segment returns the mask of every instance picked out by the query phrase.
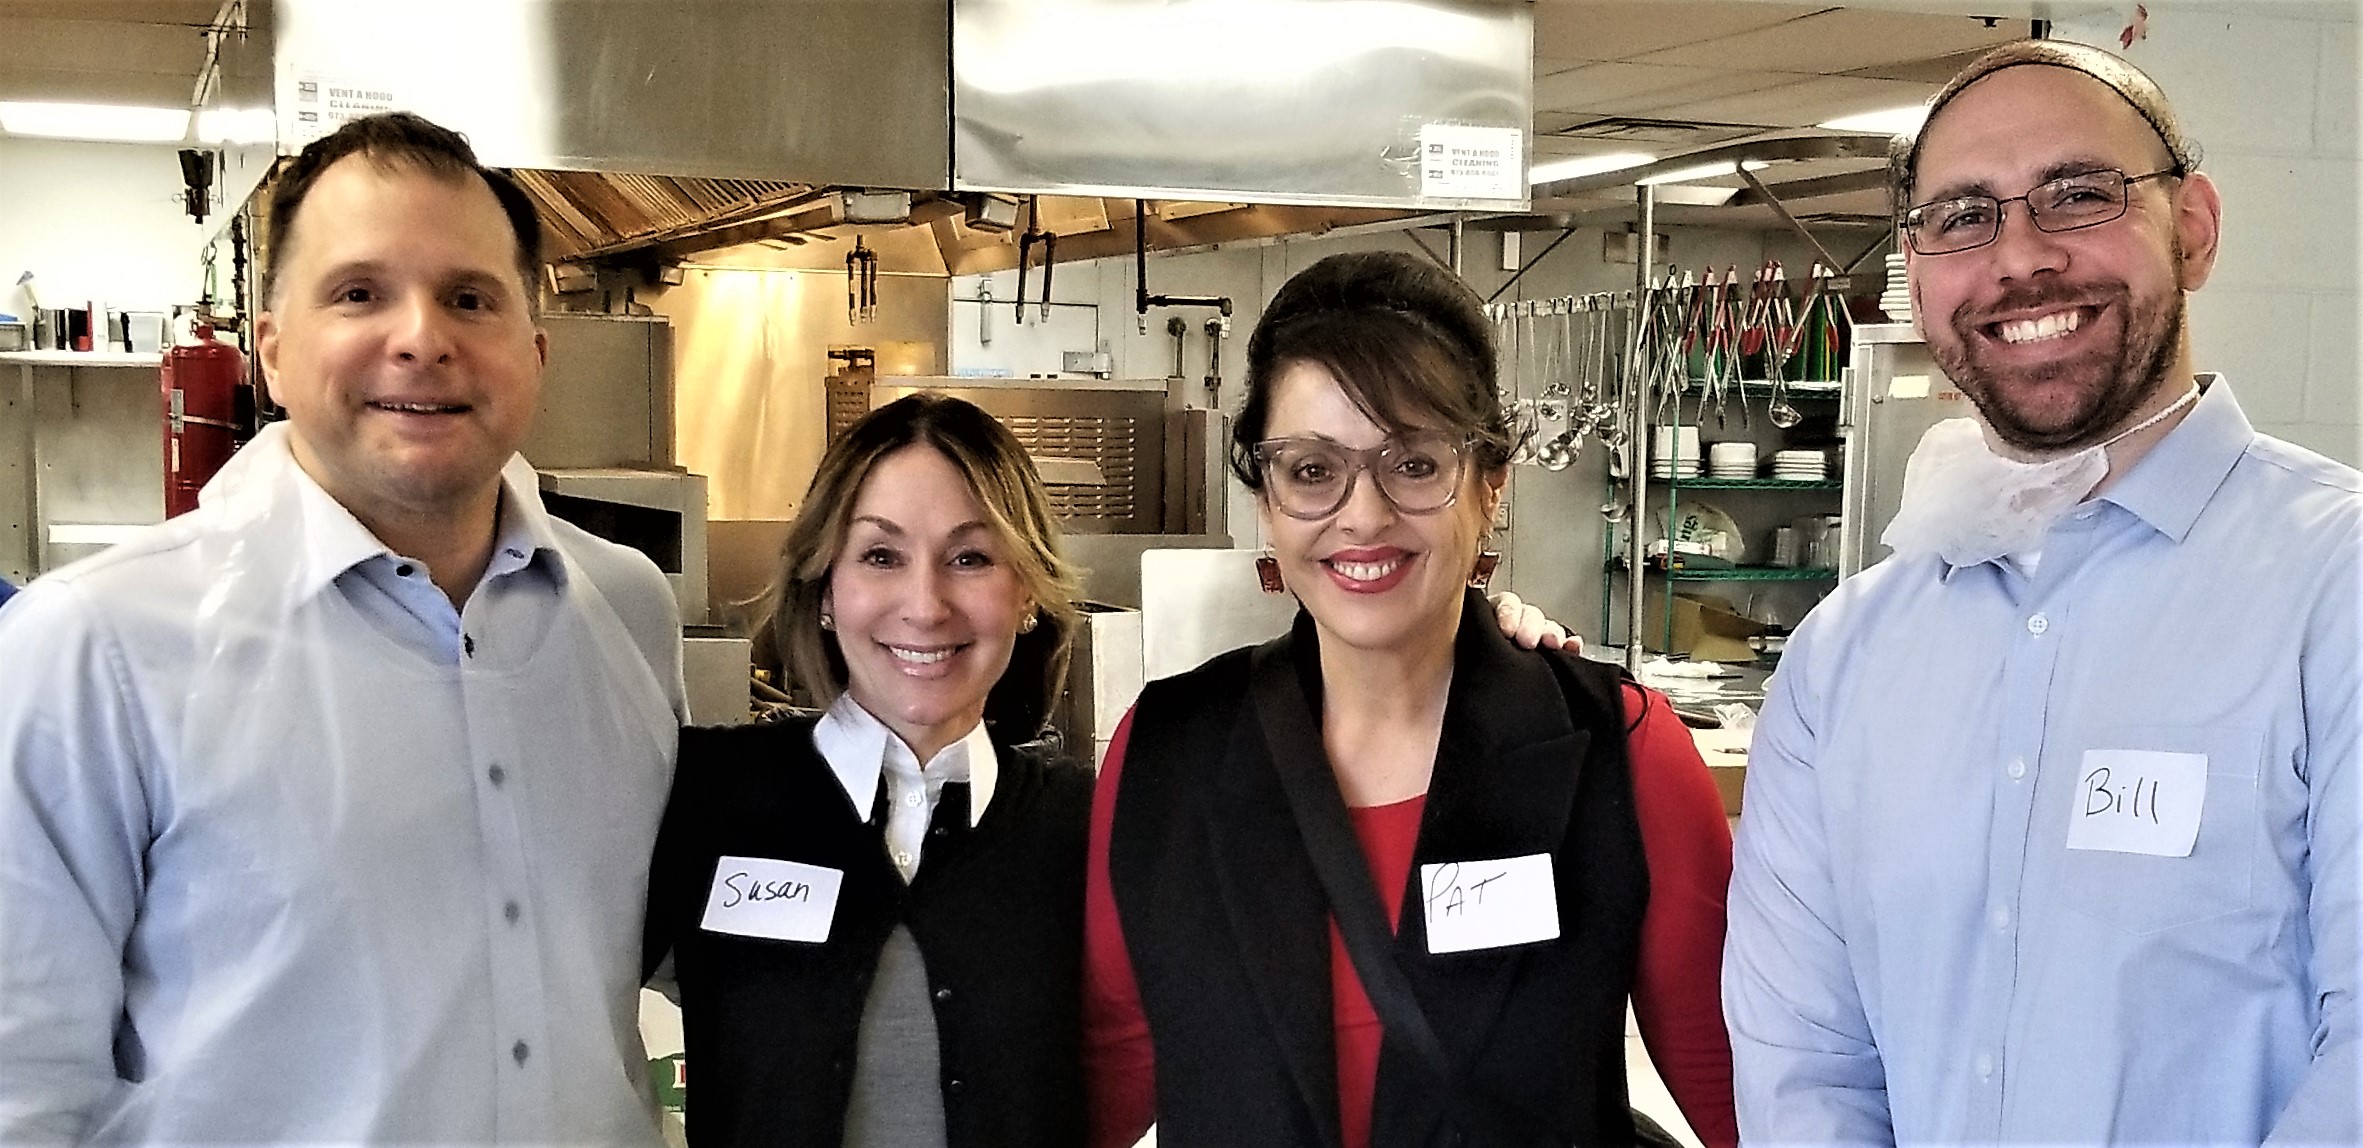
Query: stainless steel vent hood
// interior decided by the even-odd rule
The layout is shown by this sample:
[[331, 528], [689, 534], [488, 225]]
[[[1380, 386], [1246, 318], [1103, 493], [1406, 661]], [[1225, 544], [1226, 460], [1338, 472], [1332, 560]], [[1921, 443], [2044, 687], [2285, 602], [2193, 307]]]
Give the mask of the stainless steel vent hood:
[[399, 105], [467, 132], [487, 162], [519, 168], [684, 177], [699, 187], [649, 186], [698, 206], [683, 217], [759, 214], [813, 187], [843, 186], [1391, 208], [1517, 210], [1526, 207], [1525, 154], [1532, 116], [1532, 17], [1525, 4], [1483, 0], [608, 0], [276, 0], [276, 92], [282, 150], [290, 153], [346, 116]]

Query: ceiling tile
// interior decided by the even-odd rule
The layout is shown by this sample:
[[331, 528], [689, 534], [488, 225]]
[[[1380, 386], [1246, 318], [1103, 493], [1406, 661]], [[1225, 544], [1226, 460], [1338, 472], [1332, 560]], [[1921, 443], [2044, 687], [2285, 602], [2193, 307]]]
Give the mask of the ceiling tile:
[[1539, 110], [1613, 109], [1618, 112], [1630, 112], [1656, 95], [1655, 104], [1698, 101], [1769, 88], [1804, 78], [1796, 74], [1779, 74], [1611, 62], [1594, 64], [1536, 80], [1534, 106]]
[[0, 100], [45, 102], [94, 103], [140, 106], [186, 107], [193, 88], [195, 67], [185, 76], [54, 69], [16, 65], [0, 70]]
[[1817, 77], [1744, 94], [1684, 102], [1650, 109], [1649, 114], [1662, 118], [1755, 124], [1773, 127], [1806, 127], [1847, 115], [1905, 106], [1927, 99], [1934, 91], [1929, 85], [1897, 81], [1843, 77]]
[[1974, 17], [1918, 14], [1853, 8], [1832, 9], [1771, 26], [1713, 39], [1700, 39], [1635, 58], [1637, 62], [1708, 68], [1808, 72], [1831, 75], [1966, 51], [2016, 38], [2019, 30], [2007, 21], [1992, 29]]
[[1817, 11], [1827, 5], [1709, 2], [1679, 0], [1544, 0], [1534, 6], [1536, 54], [1540, 57], [1569, 60], [1619, 60], [1645, 53], [1773, 26]]

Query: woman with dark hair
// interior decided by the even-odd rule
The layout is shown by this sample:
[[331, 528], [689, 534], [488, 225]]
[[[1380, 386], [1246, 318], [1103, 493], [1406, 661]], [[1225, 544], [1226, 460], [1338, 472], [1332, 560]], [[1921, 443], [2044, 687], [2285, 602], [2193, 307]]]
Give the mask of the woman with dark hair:
[[1494, 348], [1480, 302], [1456, 278], [1413, 256], [1372, 253], [1327, 257], [1290, 280], [1265, 309], [1248, 346], [1248, 399], [1234, 429], [1233, 467], [1258, 498], [1270, 552], [1259, 563], [1267, 590], [1294, 592], [1302, 607], [1290, 634], [1147, 687], [1109, 750], [1094, 811], [1086, 912], [1086, 1053], [1095, 1146], [1121, 1148], [1155, 1119], [1161, 1148], [1629, 1144], [1653, 1129], [1629, 1111], [1624, 1070], [1627, 998], [1685, 1116], [1710, 1146], [1737, 1142], [1717, 981], [1731, 843], [1718, 796], [1685, 731], [1663, 700], [1602, 665], [1565, 654], [1521, 651], [1501, 637], [1475, 590], [1492, 570], [1483, 546], [1516, 437], [1493, 383]]
[[1092, 780], [1089, 769], [1031, 746], [1059, 692], [1077, 614], [1074, 574], [1058, 555], [1048, 499], [1024, 448], [983, 410], [944, 395], [914, 394], [873, 412], [830, 447], [785, 540], [770, 609], [770, 636], [792, 681], [826, 713], [767, 724], [684, 731], [673, 794], [661, 830], [649, 886], [649, 966], [672, 955], [687, 1049], [696, 1078], [695, 1143], [922, 1148], [1079, 1145], [1083, 1136], [1078, 1013], [1083, 862]]

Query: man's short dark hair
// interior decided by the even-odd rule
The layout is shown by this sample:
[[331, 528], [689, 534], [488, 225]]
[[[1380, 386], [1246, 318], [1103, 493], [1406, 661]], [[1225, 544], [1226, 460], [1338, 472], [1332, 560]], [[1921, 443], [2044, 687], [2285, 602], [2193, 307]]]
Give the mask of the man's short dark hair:
[[2045, 66], [2062, 68], [2088, 76], [2110, 89], [2153, 128], [2168, 152], [2177, 176], [2197, 170], [2201, 158], [2198, 144], [2184, 133], [2179, 121], [2158, 84], [2130, 62], [2103, 49], [2066, 41], [2020, 40], [1998, 46], [1979, 56], [1946, 84], [1930, 102], [1928, 115], [1920, 130], [1895, 137], [1891, 143], [1889, 171], [1894, 209], [1899, 215], [1912, 206], [1921, 138], [1945, 107], [1966, 88], [1998, 71], [2019, 66]]
[[508, 175], [480, 164], [465, 136], [409, 112], [388, 112], [355, 119], [307, 145], [281, 172], [273, 190], [268, 217], [268, 246], [264, 268], [263, 295], [266, 307], [276, 306], [279, 274], [289, 248], [297, 213], [322, 173], [347, 156], [362, 155], [382, 170], [413, 169], [461, 183], [471, 176], [481, 179], [497, 199], [516, 239], [517, 263], [528, 307], [537, 302], [542, 248], [539, 220], [531, 200]]

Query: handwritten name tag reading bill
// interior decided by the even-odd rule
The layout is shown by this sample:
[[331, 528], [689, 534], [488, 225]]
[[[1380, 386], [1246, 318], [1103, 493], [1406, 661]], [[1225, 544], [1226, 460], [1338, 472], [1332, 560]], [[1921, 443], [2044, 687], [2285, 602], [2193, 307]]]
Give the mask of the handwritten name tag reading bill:
[[782, 860], [725, 856], [720, 859], [701, 923], [702, 929], [731, 935], [816, 943], [827, 941], [843, 877], [841, 870]]
[[2083, 756], [2073, 800], [2067, 848], [2175, 857], [2188, 857], [2196, 842], [2206, 790], [2207, 758], [2204, 754], [2125, 750], [2087, 750]]
[[1560, 935], [1552, 860], [1546, 853], [1511, 858], [1423, 865], [1420, 873], [1428, 952], [1438, 954], [1494, 948], [1553, 939]]

